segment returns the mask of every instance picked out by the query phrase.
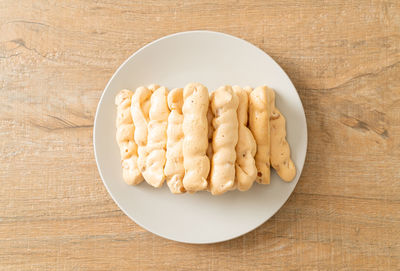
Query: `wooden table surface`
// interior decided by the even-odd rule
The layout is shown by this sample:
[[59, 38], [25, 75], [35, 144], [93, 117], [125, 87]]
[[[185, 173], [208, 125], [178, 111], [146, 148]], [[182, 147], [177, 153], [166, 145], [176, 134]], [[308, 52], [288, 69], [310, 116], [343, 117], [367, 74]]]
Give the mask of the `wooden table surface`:
[[[0, 7], [0, 270], [291, 270], [400, 270], [400, 1], [395, 1], [285, 1], [219, 1], [217, 5], [209, 1], [57, 1], [45, 0], [26, 1], [2, 0]], [[205, 29], [225, 32], [252, 42], [273, 57], [289, 75], [301, 96], [308, 122], [309, 142], [306, 163], [298, 185], [289, 200], [275, 216], [257, 229], [237, 239], [212, 245], [189, 245], [166, 240], [144, 230], [122, 213], [110, 197], [102, 183], [95, 164], [92, 142], [92, 130], [96, 107], [105, 85], [118, 66], [130, 55], [144, 45], [167, 34], [194, 29]]]

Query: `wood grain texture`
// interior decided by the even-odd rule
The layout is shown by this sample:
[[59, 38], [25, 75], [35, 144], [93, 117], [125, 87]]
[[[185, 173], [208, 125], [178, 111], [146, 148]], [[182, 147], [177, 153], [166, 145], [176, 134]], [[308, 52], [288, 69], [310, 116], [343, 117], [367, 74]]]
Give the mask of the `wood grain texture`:
[[[400, 1], [270, 1], [195, 1], [52, 1], [2, 0], [0, 7], [0, 270], [302, 270], [400, 270]], [[286, 71], [298, 90], [306, 112], [309, 135], [309, 147], [304, 171], [295, 192], [284, 206], [274, 217], [257, 229], [237, 239], [213, 245], [188, 245], [162, 239], [140, 228], [120, 211], [102, 185], [94, 160], [92, 141], [92, 127], [97, 103], [107, 81], [118, 66], [132, 53], [150, 41], [168, 34], [192, 29], [205, 29], [225, 32], [248, 40], [270, 54]]]

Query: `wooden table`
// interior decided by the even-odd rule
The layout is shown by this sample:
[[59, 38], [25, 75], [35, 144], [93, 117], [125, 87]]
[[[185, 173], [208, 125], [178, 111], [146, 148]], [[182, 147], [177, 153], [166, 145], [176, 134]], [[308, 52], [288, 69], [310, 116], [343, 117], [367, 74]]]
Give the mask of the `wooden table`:
[[[0, 222], [0, 270], [276, 270], [400, 270], [400, 1], [395, 1], [306, 1], [219, 1], [217, 5], [209, 1], [106, 1], [25, 1], [3, 0], [0, 4]], [[272, 56], [285, 70], [293, 81], [302, 99], [308, 121], [309, 143], [307, 158], [301, 179], [289, 200], [275, 216], [257, 229], [237, 239], [212, 245], [187, 245], [163, 239], [142, 229], [121, 212], [106, 191], [98, 174], [93, 154], [92, 131], [95, 110], [103, 89], [116, 68], [130, 55], [148, 42], [168, 34], [193, 29], [205, 29], [225, 32], [250, 41]]]

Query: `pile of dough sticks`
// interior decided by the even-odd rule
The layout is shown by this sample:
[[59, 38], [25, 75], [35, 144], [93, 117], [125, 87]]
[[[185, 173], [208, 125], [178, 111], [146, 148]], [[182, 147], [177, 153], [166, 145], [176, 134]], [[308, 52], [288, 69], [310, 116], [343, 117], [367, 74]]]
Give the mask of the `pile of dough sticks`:
[[214, 195], [219, 195], [234, 189], [245, 191], [251, 188], [255, 181], [264, 184], [270, 184], [270, 165], [284, 181], [290, 181], [296, 176], [296, 168], [290, 157], [290, 148], [286, 138], [285, 118], [275, 106], [275, 92], [266, 86], [261, 86], [253, 89], [249, 87], [223, 86], [209, 93], [206, 87], [198, 83], [190, 83], [184, 88], [176, 88], [170, 91], [165, 87], [154, 85], [137, 88], [135, 92], [126, 89], [119, 92], [115, 99], [117, 110], [116, 129], [116, 139], [120, 150], [124, 182], [130, 185], [136, 185], [144, 180], [153, 187], [161, 187], [165, 180], [171, 192], [177, 194], [187, 192], [192, 193], [203, 190], [208, 190]]

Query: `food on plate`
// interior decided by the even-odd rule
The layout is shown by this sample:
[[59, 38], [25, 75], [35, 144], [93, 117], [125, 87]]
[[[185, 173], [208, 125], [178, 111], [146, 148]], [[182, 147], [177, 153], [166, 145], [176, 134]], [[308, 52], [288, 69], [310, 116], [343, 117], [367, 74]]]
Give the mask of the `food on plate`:
[[146, 153], [147, 154], [145, 168], [142, 174], [147, 182], [154, 187], [160, 187], [165, 180], [164, 169], [166, 158], [167, 131], [168, 117], [170, 111], [168, 107], [167, 100], [168, 90], [164, 87], [159, 87], [152, 93], [150, 101], [149, 117], [147, 138]]
[[183, 151], [185, 174], [183, 181], [184, 188], [189, 192], [194, 192], [206, 189], [208, 185], [207, 178], [210, 168], [210, 163], [206, 153], [208, 146], [208, 127], [207, 114], [209, 103], [209, 94], [206, 87], [198, 83], [191, 83], [185, 86], [183, 93], [184, 102], [182, 110], [183, 112], [183, 120], [182, 127], [184, 136], [183, 143]]
[[183, 103], [183, 88], [175, 88], [168, 93], [168, 106], [170, 110], [170, 113], [168, 117], [167, 138], [166, 163], [164, 170], [166, 177], [167, 184], [171, 192], [175, 194], [184, 193], [185, 189], [183, 185], [183, 179], [185, 172], [183, 161], [183, 153], [182, 149], [183, 145], [183, 137], [184, 137], [182, 129], [183, 117], [182, 109]]
[[153, 85], [150, 87], [141, 87], [137, 88], [132, 98], [131, 111], [132, 117], [135, 127], [134, 135], [134, 139], [138, 147], [138, 167], [144, 178], [147, 178], [143, 173], [147, 171], [146, 164], [148, 154], [146, 149], [147, 145], [148, 126], [149, 120], [149, 113], [151, 101], [150, 100], [153, 90], [159, 86]]
[[[139, 169], [146, 181], [153, 186], [157, 187], [161, 186], [164, 179], [163, 167], [166, 159], [162, 159], [162, 150], [153, 152], [155, 150], [159, 148], [156, 142], [161, 138], [161, 142], [164, 136], [162, 133], [159, 137], [153, 135], [155, 130], [159, 128], [157, 121], [153, 121], [152, 125], [150, 116], [151, 106], [151, 101], [153, 98], [155, 104], [158, 99], [153, 97], [153, 92], [160, 88], [158, 85], [151, 85], [148, 87], [139, 87], [135, 92], [132, 99], [131, 111], [134, 124], [135, 124], [135, 140], [138, 146], [138, 163]], [[153, 110], [153, 120], [158, 113], [157, 110]], [[152, 162], [160, 158], [160, 156], [162, 161]], [[160, 172], [160, 163], [162, 164]], [[161, 150], [162, 148], [162, 141], [161, 143]], [[154, 97], [160, 96], [159, 94]]]
[[115, 103], [117, 107], [116, 129], [117, 127], [116, 138], [117, 142], [120, 149], [121, 160], [123, 172], [123, 178], [126, 183], [130, 185], [134, 185], [138, 184], [143, 181], [143, 178], [138, 167], [137, 162], [138, 156], [137, 149], [137, 145], [134, 140], [134, 132], [135, 128], [132, 120], [130, 106], [131, 108], [131, 100], [133, 95], [132, 91], [124, 89], [120, 91], [117, 95], [115, 99]]
[[256, 88], [250, 93], [249, 98], [249, 126], [252, 133], [256, 141], [257, 147], [257, 151], [255, 157], [255, 161], [257, 169], [257, 176], [256, 181], [263, 184], [270, 184], [270, 125], [269, 121], [270, 111], [270, 106], [268, 102], [268, 97], [267, 93], [268, 87], [266, 86], [261, 86]]
[[276, 171], [281, 178], [285, 181], [291, 181], [295, 177], [296, 173], [296, 169], [294, 164], [290, 157], [290, 147], [286, 139], [286, 123], [285, 118], [275, 106], [275, 93], [272, 89], [268, 89], [267, 92], [270, 105], [271, 115], [270, 113], [271, 145], [271, 152], [270, 159], [271, 165]]
[[236, 153], [235, 149], [238, 139], [238, 126], [237, 111], [239, 100], [231, 86], [224, 86], [217, 89], [211, 96], [211, 106], [213, 114], [214, 114], [213, 125], [214, 130], [212, 144], [213, 153], [211, 165], [210, 186], [210, 190], [213, 195], [219, 195], [224, 193], [233, 188], [235, 183], [235, 169]]
[[293, 180], [296, 175], [296, 168], [291, 158], [290, 147], [286, 139], [286, 120], [275, 104], [275, 91], [265, 85], [255, 88], [224, 85], [209, 94], [206, 87], [198, 83], [190, 83], [183, 88], [176, 88], [169, 92], [167, 88], [154, 84], [147, 87], [140, 87], [134, 92], [124, 89], [115, 96], [115, 103], [117, 107], [116, 138], [120, 151], [124, 182], [131, 185], [138, 184], [144, 180], [152, 186], [157, 188], [162, 186], [165, 180], [171, 192], [175, 194], [192, 193], [207, 189], [215, 196], [237, 188], [240, 192], [249, 190], [255, 181], [262, 184], [270, 184], [270, 165], [274, 168], [278, 175], [286, 182]]
[[252, 133], [247, 126], [248, 122], [248, 92], [244, 89], [238, 86], [233, 86], [233, 89], [239, 100], [239, 103], [237, 111], [237, 116], [239, 125], [238, 130], [238, 142], [236, 146], [236, 166], [235, 164], [236, 172], [236, 185], [239, 191], [244, 191], [250, 189], [257, 175], [257, 170], [254, 157], [256, 153], [256, 143]]

